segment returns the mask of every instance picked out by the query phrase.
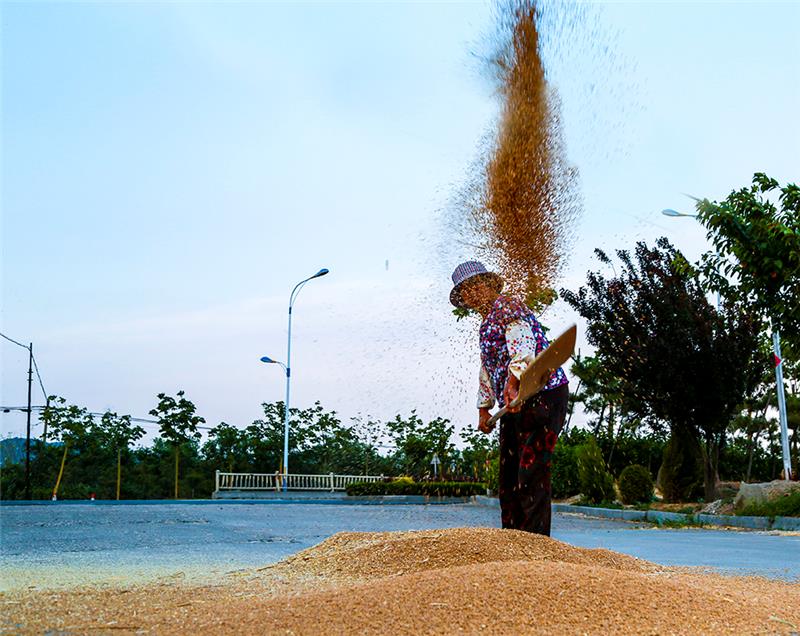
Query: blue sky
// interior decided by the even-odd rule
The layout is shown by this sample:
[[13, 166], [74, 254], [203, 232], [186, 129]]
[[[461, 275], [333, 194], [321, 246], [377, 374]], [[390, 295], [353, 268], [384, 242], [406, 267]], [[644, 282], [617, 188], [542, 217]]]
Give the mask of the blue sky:
[[[448, 247], [439, 217], [468, 170], [498, 105], [472, 53], [492, 24], [489, 3], [378, 3], [4, 2], [2, 8], [2, 332], [24, 342], [33, 341], [47, 391], [88, 407], [144, 415], [154, 405], [156, 392], [184, 389], [212, 426], [222, 420], [243, 426], [259, 415], [259, 402], [283, 399], [281, 370], [258, 363], [261, 354], [285, 359], [286, 303], [293, 284], [324, 266], [332, 273], [304, 288], [293, 323], [293, 405], [304, 406], [317, 399], [346, 418], [362, 413], [386, 418], [413, 409], [472, 427], [476, 350], [471, 325], [453, 323], [446, 298], [459, 250]], [[547, 62], [562, 100], [569, 158], [579, 167], [586, 210], [563, 285], [580, 285], [595, 246], [612, 249], [666, 234], [691, 257], [706, 249], [703, 234], [693, 221], [659, 216], [661, 208], [691, 209], [682, 192], [719, 199], [763, 170], [782, 181], [798, 179], [800, 48], [794, 30], [800, 19], [799, 3], [616, 3], [592, 6], [602, 38], [565, 42]], [[25, 401], [26, 351], [2, 342], [2, 405]], [[25, 418], [7, 413], [1, 419], [4, 435], [22, 432]], [[544, 317], [556, 330], [574, 318], [559, 305]]]

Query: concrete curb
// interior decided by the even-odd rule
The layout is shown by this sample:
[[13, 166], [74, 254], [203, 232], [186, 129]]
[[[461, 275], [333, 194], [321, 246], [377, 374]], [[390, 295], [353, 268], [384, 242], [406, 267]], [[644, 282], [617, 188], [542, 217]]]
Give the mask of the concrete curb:
[[[558, 512], [580, 514], [592, 517], [624, 520], [629, 521], [643, 521], [659, 524], [670, 522], [726, 527], [736, 527], [754, 530], [769, 530], [800, 531], [800, 517], [777, 517], [773, 520], [767, 517], [758, 517], [723, 515], [714, 515], [697, 513], [691, 514], [651, 510], [646, 511], [627, 509], [611, 509], [556, 503], [552, 503], [552, 510]], [[475, 497], [475, 503], [479, 505], [499, 507], [499, 499], [490, 497], [480, 496]]]
[[553, 509], [562, 512], [570, 512], [604, 518], [631, 520], [640, 520], [660, 524], [664, 522], [691, 523], [724, 527], [735, 527], [754, 530], [800, 530], [800, 518], [792, 517], [777, 517], [773, 520], [768, 517], [761, 517], [722, 515], [714, 515], [698, 513], [690, 514], [651, 510], [645, 511], [597, 508], [586, 506], [577, 506], [565, 504], [553, 504]]
[[774, 529], [792, 531], [800, 531], [800, 517], [781, 517], [779, 516], [774, 519], [772, 527]]
[[48, 500], [20, 501], [0, 501], [0, 508], [7, 506], [73, 506], [78, 505], [93, 506], [140, 505], [232, 505], [236, 504], [251, 505], [285, 505], [300, 504], [333, 505], [437, 505], [474, 503], [473, 497], [434, 497], [403, 495], [393, 495], [391, 496], [355, 496], [319, 498], [309, 497], [300, 497], [244, 499], [232, 499], [152, 500], [98, 500], [94, 501], [86, 500], [62, 500], [53, 502]]

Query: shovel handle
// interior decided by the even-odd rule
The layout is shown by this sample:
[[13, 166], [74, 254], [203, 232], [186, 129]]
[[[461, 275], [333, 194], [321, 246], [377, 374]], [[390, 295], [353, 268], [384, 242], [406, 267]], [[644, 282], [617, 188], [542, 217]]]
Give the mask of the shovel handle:
[[498, 411], [490, 417], [490, 418], [487, 422], [487, 426], [494, 427], [497, 422], [507, 411], [507, 407], [503, 407]]

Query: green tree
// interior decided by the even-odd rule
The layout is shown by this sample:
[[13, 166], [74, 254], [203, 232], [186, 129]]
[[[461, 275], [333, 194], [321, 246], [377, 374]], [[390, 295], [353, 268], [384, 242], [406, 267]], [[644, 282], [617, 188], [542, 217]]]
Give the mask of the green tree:
[[[787, 352], [781, 355], [785, 359], [800, 350], [800, 187], [791, 183], [783, 186], [763, 173], [755, 173], [750, 187], [734, 191], [720, 203], [704, 199], [697, 202], [698, 219], [707, 228], [707, 236], [716, 250], [701, 257], [700, 269], [703, 273], [706, 286], [769, 322], [776, 339], [783, 339]], [[794, 454], [797, 448], [796, 427], [793, 437]], [[787, 401], [788, 411], [791, 396]]]
[[106, 444], [116, 453], [116, 499], [120, 500], [122, 454], [127, 452], [131, 444], [144, 436], [145, 430], [140, 426], [132, 424], [130, 415], [119, 416], [116, 412], [107, 411], [102, 415], [99, 430]]
[[451, 440], [454, 433], [454, 428], [448, 419], [437, 418], [425, 424], [417, 415], [414, 409], [408, 418], [402, 418], [399, 414], [386, 425], [388, 434], [397, 449], [395, 455], [401, 469], [406, 474], [420, 478], [431, 473], [430, 465], [434, 455], [438, 456], [443, 473], [451, 463], [456, 454], [455, 446]]
[[[719, 292], [730, 302], [735, 302], [751, 313], [770, 320], [774, 329], [780, 330], [782, 337], [795, 351], [800, 350], [800, 187], [794, 184], [782, 186], [775, 180], [762, 173], [755, 173], [751, 187], [733, 191], [723, 202], [714, 202], [704, 199], [697, 203], [698, 220], [708, 229], [707, 237], [717, 251], [703, 255], [700, 267], [707, 288]], [[778, 206], [774, 201], [776, 194]]]
[[469, 477], [477, 481], [486, 481], [488, 466], [492, 456], [499, 449], [498, 434], [498, 428], [491, 435], [487, 435], [474, 428], [465, 428], [459, 433], [464, 446], [461, 452], [462, 472], [466, 473]]
[[[759, 323], [737, 305], [728, 304], [719, 311], [710, 305], [697, 276], [687, 270], [685, 258], [663, 237], [652, 250], [643, 242], [637, 243], [634, 255], [622, 250], [616, 252], [622, 264], [621, 272], [608, 279], [600, 272], [589, 272], [586, 286], [574, 293], [565, 289], [561, 295], [588, 321], [587, 339], [597, 350], [597, 357], [610, 375], [618, 380], [622, 408], [655, 430], [667, 422], [673, 435], [691, 435], [703, 444], [705, 495], [710, 502], [717, 492], [719, 451], [724, 442], [727, 426], [756, 381], [749, 371], [754, 366], [749, 362], [758, 350]], [[602, 263], [611, 265], [611, 259], [600, 250], [595, 250]]]
[[246, 455], [247, 441], [246, 433], [231, 425], [222, 422], [208, 432], [208, 439], [203, 446], [203, 454], [206, 461], [216, 466], [215, 471], [221, 468], [229, 472], [234, 472], [235, 467], [241, 464]]
[[200, 436], [197, 430], [198, 425], [205, 422], [204, 418], [196, 415], [196, 406], [184, 397], [184, 390], [177, 393], [177, 399], [162, 393], [157, 394], [159, 401], [157, 406], [148, 413], [153, 416], [158, 418], [161, 436], [173, 447], [175, 461], [174, 468], [174, 498], [178, 499], [180, 447], [193, 440], [198, 440]]
[[57, 396], [49, 396], [46, 407], [42, 411], [40, 419], [48, 430], [53, 441], [60, 441], [63, 446], [62, 459], [52, 494], [53, 499], [57, 498], [70, 448], [76, 445], [93, 432], [94, 426], [93, 418], [85, 408], [67, 404], [65, 399]]
[[369, 417], [365, 419], [360, 416], [351, 418], [352, 425], [351, 429], [359, 443], [363, 454], [364, 466], [363, 471], [364, 475], [369, 475], [371, 466], [374, 471], [379, 464], [383, 463], [379, 455], [378, 450], [380, 442], [385, 434], [384, 428], [380, 422]]
[[575, 395], [575, 400], [583, 403], [585, 412], [598, 415], [593, 427], [595, 436], [601, 435], [601, 428], [605, 422], [608, 436], [613, 440], [615, 433], [615, 426], [621, 415], [620, 411], [622, 404], [621, 385], [620, 380], [612, 375], [606, 365], [597, 357], [576, 355], [573, 359], [571, 370], [572, 374], [578, 378], [579, 382]]

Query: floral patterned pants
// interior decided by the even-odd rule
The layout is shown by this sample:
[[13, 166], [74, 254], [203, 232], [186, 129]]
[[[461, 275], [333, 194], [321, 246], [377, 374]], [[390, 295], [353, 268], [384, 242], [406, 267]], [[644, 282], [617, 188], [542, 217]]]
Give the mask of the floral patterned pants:
[[566, 384], [550, 390], [540, 392], [525, 403], [520, 413], [505, 415], [500, 421], [500, 436], [499, 496], [501, 507], [502, 527], [521, 530], [549, 536], [551, 523], [551, 463], [553, 451], [566, 417], [569, 390]]

